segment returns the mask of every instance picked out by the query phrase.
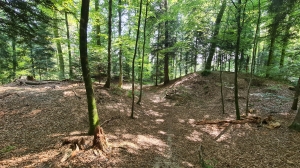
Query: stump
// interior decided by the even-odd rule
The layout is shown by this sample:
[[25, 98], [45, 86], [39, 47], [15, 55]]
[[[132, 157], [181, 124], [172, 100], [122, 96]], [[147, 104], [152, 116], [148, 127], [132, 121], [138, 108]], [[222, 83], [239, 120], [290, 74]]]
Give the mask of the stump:
[[94, 133], [93, 146], [95, 148], [99, 149], [104, 152], [108, 152], [109, 151], [109, 147], [106, 137], [102, 128], [98, 125], [95, 129]]

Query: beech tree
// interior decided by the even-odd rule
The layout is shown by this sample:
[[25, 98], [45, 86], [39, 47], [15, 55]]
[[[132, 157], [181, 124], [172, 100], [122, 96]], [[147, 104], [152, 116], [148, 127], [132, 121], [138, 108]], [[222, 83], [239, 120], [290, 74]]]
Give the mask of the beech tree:
[[87, 50], [87, 31], [89, 15], [89, 4], [90, 0], [82, 0], [81, 14], [80, 21], [80, 33], [79, 31], [80, 37], [80, 57], [82, 69], [82, 75], [84, 80], [86, 92], [88, 106], [89, 122], [89, 129], [88, 134], [92, 136], [96, 127], [99, 123], [99, 119], [97, 109], [96, 102], [93, 89], [92, 82], [90, 74], [90, 70], [89, 66]]

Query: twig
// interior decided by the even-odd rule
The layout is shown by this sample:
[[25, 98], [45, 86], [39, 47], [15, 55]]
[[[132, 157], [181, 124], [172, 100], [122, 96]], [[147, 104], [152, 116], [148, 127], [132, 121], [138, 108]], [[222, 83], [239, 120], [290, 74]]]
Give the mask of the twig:
[[79, 97], [78, 95], [73, 89], [73, 91], [74, 93], [77, 98], [81, 99], [80, 95]]
[[115, 116], [113, 117], [109, 118], [111, 119], [105, 120], [101, 125], [100, 123], [100, 127], [101, 127], [105, 124], [111, 121], [116, 119], [120, 119], [120, 116]]

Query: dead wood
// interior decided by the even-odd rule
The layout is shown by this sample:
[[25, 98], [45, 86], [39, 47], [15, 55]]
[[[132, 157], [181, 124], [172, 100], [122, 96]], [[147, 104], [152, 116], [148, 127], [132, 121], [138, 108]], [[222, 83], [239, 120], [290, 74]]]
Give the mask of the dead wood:
[[74, 94], [77, 98], [81, 99], [81, 98], [73, 89]]
[[93, 146], [94, 147], [101, 150], [102, 151], [106, 153], [109, 151], [109, 146], [104, 132], [102, 128], [98, 125], [95, 129], [94, 133]]

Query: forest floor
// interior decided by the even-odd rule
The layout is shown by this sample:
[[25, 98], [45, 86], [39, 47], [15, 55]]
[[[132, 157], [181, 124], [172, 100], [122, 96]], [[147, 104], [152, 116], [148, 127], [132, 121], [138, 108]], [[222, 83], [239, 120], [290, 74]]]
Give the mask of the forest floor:
[[[288, 129], [297, 112], [290, 110], [294, 92], [288, 89], [288, 85], [271, 80], [257, 79], [257, 86], [253, 86], [250, 91], [250, 102], [251, 116], [258, 116], [262, 119], [271, 115], [274, 121], [280, 123], [280, 127], [272, 129], [258, 123], [237, 123], [221, 122], [217, 124], [198, 124], [202, 121], [235, 121], [234, 93], [233, 84], [234, 74], [226, 72], [223, 75], [224, 86], [225, 114], [222, 114], [219, 73], [214, 73], [206, 77], [195, 73], [173, 80], [168, 86], [145, 86], [142, 99], [141, 105], [135, 105], [134, 115], [136, 119], [130, 119], [131, 107], [130, 89], [132, 84], [125, 84], [122, 89], [113, 84], [110, 89], [105, 89], [102, 84], [94, 83], [94, 89], [101, 123], [111, 148], [105, 155], [92, 148], [88, 148], [72, 153], [70, 157], [66, 157], [71, 145], [63, 145], [64, 139], [73, 138], [94, 138], [86, 135], [89, 124], [85, 89], [83, 83], [60, 82], [41, 85], [18, 85], [14, 83], [0, 86], [0, 168], [9, 167], [106, 167], [143, 168], [151, 167], [158, 168], [200, 167], [199, 152], [206, 164], [216, 168], [252, 167], [276, 168], [300, 167], [300, 138], [299, 133]], [[239, 103], [241, 114], [245, 113], [247, 86], [246, 75], [239, 75]]]

